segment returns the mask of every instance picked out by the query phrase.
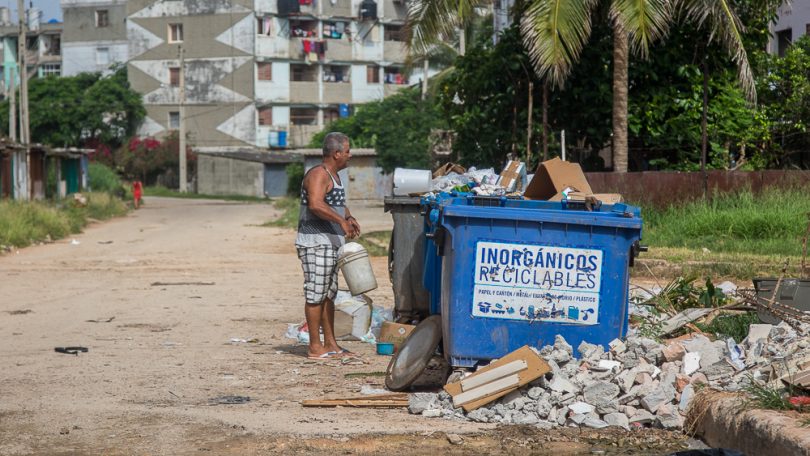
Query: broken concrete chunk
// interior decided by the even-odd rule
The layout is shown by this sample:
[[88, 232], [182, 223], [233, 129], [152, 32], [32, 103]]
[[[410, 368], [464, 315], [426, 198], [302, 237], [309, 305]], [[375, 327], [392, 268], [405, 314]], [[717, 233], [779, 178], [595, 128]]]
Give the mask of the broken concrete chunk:
[[691, 383], [690, 377], [684, 374], [676, 374], [675, 383], [676, 391], [681, 392], [683, 391], [685, 387]]
[[528, 397], [535, 400], [539, 399], [542, 395], [544, 391], [542, 388], [538, 387], [533, 387], [529, 389], [527, 393]]
[[654, 413], [662, 404], [666, 404], [672, 402], [675, 396], [675, 391], [670, 385], [663, 385], [660, 387], [642, 397], [641, 404], [647, 411]]
[[571, 355], [567, 351], [561, 350], [555, 350], [548, 355], [546, 359], [555, 361], [559, 365], [563, 365], [571, 360]]
[[757, 342], [761, 341], [767, 342], [769, 338], [771, 332], [774, 326], [770, 324], [751, 324], [749, 328], [749, 333], [745, 340], [745, 344], [749, 349], [754, 346]]
[[601, 429], [609, 426], [610, 425], [606, 422], [600, 419], [596, 418], [589, 418], [584, 421], [583, 425], [590, 428], [597, 429]]
[[569, 344], [567, 342], [562, 335], [556, 335], [555, 338], [554, 344], [553, 346], [554, 350], [558, 350], [565, 351], [569, 356], [573, 356], [573, 347]]
[[665, 404], [660, 407], [656, 416], [656, 423], [666, 430], [680, 429], [683, 427], [684, 419], [674, 406], [670, 404]]
[[634, 423], [645, 424], [652, 423], [655, 418], [653, 414], [643, 409], [639, 409], [633, 416], [629, 417], [629, 423]]
[[512, 423], [520, 425], [527, 425], [536, 424], [539, 420], [536, 414], [524, 412], [520, 412], [515, 414], [512, 418]]
[[688, 407], [690, 402], [694, 395], [694, 388], [691, 384], [686, 386], [681, 394], [681, 397], [679, 403], [679, 410], [684, 413]]
[[613, 399], [613, 400], [596, 404], [596, 412], [602, 415], [619, 412], [619, 407], [620, 407], [618, 399]]
[[439, 409], [430, 409], [422, 411], [421, 415], [424, 417], [433, 418], [437, 417], [441, 417], [443, 415], [443, 411]]
[[603, 416], [604, 421], [610, 426], [617, 426], [629, 430], [629, 419], [625, 414], [621, 413], [610, 413]]
[[595, 407], [587, 403], [580, 401], [568, 405], [568, 408], [575, 414], [589, 414], [595, 411]]
[[548, 418], [550, 422], [552, 419], [550, 413], [553, 408], [550, 402], [544, 399], [541, 399], [536, 402], [536, 412], [540, 418]]
[[673, 342], [668, 345], [664, 348], [662, 353], [664, 358], [667, 362], [672, 362], [682, 360], [686, 352], [684, 346], [678, 342]]
[[584, 341], [578, 346], [578, 352], [582, 359], [601, 358], [601, 356], [604, 352], [604, 349], [600, 345], [596, 345], [588, 343]]
[[549, 386], [552, 391], [564, 393], [575, 393], [579, 391], [579, 387], [578, 387], [562, 375], [556, 373]]
[[618, 354], [624, 353], [626, 351], [627, 347], [625, 343], [619, 339], [617, 339], [619, 338], [615, 339], [609, 343], [609, 347], [612, 352]]
[[605, 381], [598, 381], [600, 382], [595, 382], [585, 387], [583, 393], [585, 401], [592, 404], [609, 402], [618, 396], [620, 392], [620, 389], [618, 385]]
[[596, 368], [600, 370], [615, 371], [613, 370], [618, 369], [622, 366], [621, 362], [612, 360], [599, 360], [598, 364], [597, 364]]
[[690, 375], [697, 371], [700, 367], [700, 353], [696, 352], [690, 352], [686, 353], [683, 359], [683, 364], [682, 368], [685, 375]]
[[439, 395], [432, 393], [414, 393], [409, 395], [408, 400], [408, 409], [411, 414], [421, 414], [424, 410], [440, 408], [439, 405]]

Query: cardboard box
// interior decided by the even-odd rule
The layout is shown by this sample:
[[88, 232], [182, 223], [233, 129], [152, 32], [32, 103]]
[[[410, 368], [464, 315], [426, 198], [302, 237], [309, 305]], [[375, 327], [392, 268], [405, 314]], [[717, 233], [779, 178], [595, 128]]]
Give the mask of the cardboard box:
[[500, 174], [497, 184], [498, 185], [506, 189], [507, 192], [514, 192], [523, 188], [523, 183], [526, 179], [526, 168], [525, 163], [517, 161], [509, 161], [506, 166]]
[[395, 349], [398, 349], [410, 333], [414, 330], [416, 326], [385, 321], [381, 326], [379, 342], [388, 342], [394, 344]]
[[462, 174], [466, 173], [466, 168], [460, 165], [453, 163], [446, 163], [433, 172], [432, 176], [434, 179], [440, 177], [444, 176], [453, 172], [458, 174]]
[[577, 192], [589, 194], [593, 193], [579, 164], [566, 162], [556, 157], [540, 164], [536, 170], [532, 179], [524, 193], [524, 198], [535, 200], [560, 200], [562, 191], [567, 188], [570, 188]]
[[[567, 199], [568, 201], [579, 202], [585, 202], [587, 198], [592, 198], [597, 200], [604, 204], [610, 205], [623, 202], [623, 198], [621, 194], [600, 194], [602, 193], [593, 194], [578, 192], [569, 192]], [[550, 201], [562, 201], [562, 195], [561, 193], [554, 196]]]

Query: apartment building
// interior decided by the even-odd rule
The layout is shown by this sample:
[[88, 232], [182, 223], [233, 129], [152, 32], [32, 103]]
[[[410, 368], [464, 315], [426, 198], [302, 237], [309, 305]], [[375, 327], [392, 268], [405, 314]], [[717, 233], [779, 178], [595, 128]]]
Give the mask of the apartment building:
[[[28, 11], [25, 47], [26, 74], [28, 78], [53, 75], [60, 76], [62, 69], [62, 48], [61, 44], [62, 28], [62, 23], [56, 22], [42, 23], [42, 14], [40, 10], [33, 8]], [[10, 20], [10, 9], [0, 6], [0, 49], [3, 75], [2, 82], [2, 93], [6, 94], [11, 85], [11, 78], [15, 78], [15, 85], [19, 86], [19, 75], [17, 59], [18, 49], [19, 24]]]
[[112, 66], [116, 64], [125, 64], [128, 59], [128, 48], [126, 24], [126, 0], [59, 0], [63, 14], [62, 53], [62, 76], [72, 76], [85, 72], [109, 73]]
[[[162, 136], [180, 128], [181, 101], [184, 105], [186, 128], [190, 144], [201, 150], [225, 151], [256, 145], [256, 109], [254, 101], [254, 25], [253, 0], [180, 0], [172, 1], [150, 0], [127, 0], [128, 76], [132, 88], [142, 94], [147, 114], [139, 133], [145, 136]], [[185, 100], [181, 100], [181, 77], [185, 86]], [[181, 54], [185, 62], [181, 72]]]
[[328, 0], [322, 1], [300, 0], [255, 0], [255, 31], [257, 131], [256, 144], [263, 147], [281, 145], [285, 134], [288, 146], [300, 147], [307, 145], [313, 134], [335, 119], [349, 115], [353, 105], [381, 99], [409, 84], [403, 68], [406, 56], [403, 27], [408, 10], [403, 0]]
[[802, 36], [810, 34], [810, 0], [793, 0], [789, 2], [785, 2], [778, 8], [776, 21], [770, 25], [771, 38], [768, 44], [768, 52], [775, 55], [783, 56], [788, 47]]

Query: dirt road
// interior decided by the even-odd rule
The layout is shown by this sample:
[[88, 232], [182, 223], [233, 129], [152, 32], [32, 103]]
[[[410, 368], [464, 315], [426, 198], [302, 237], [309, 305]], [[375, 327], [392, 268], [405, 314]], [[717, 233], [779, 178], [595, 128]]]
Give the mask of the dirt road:
[[[404, 410], [307, 409], [298, 404], [304, 399], [357, 394], [363, 386], [382, 387], [381, 376], [345, 377], [349, 373], [384, 372], [388, 358], [372, 355], [372, 347], [355, 341], [347, 347], [364, 355], [367, 365], [342, 365], [305, 360], [306, 349], [283, 337], [287, 323], [302, 320], [301, 269], [293, 248], [294, 232], [257, 226], [275, 216], [271, 205], [149, 198], [143, 208], [123, 218], [89, 227], [83, 234], [53, 244], [28, 248], [0, 257], [0, 454], [244, 454], [282, 451], [327, 454], [337, 446], [355, 452], [402, 448], [418, 452], [413, 439], [421, 439], [426, 453], [449, 444], [432, 436], [437, 432], [475, 433], [491, 426], [411, 416]], [[374, 261], [380, 288], [370, 294], [376, 304], [390, 307], [393, 303], [383, 257]], [[379, 229], [390, 224], [378, 207], [357, 214], [381, 214], [367, 224]], [[55, 346], [85, 346], [90, 351], [75, 356], [54, 352]], [[241, 404], [217, 404], [216, 397], [249, 396], [251, 401]], [[373, 433], [421, 436], [376, 441]], [[491, 449], [503, 448], [503, 439], [491, 439]], [[564, 448], [589, 452], [590, 444]], [[230, 342], [234, 339], [258, 339], [257, 343]]]

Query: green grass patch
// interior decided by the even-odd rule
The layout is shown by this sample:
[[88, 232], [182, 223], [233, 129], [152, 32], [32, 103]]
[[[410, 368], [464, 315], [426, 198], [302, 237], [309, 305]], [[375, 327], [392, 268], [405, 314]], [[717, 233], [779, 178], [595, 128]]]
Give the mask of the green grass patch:
[[787, 398], [786, 389], [758, 384], [752, 380], [750, 384], [744, 389], [750, 398], [747, 404], [757, 408], [772, 410], [790, 410], [794, 408]]
[[71, 234], [80, 232], [87, 224], [90, 219], [104, 220], [126, 214], [128, 208], [122, 201], [107, 193], [101, 192], [96, 192], [82, 194], [87, 200], [86, 206], [78, 206], [72, 198], [56, 203], [34, 201], [30, 202], [6, 201], [0, 201], [0, 244], [21, 248], [38, 242], [63, 238]]
[[88, 169], [88, 181], [90, 189], [94, 192], [106, 192], [115, 195], [120, 195], [122, 196], [126, 194], [124, 187], [119, 177], [113, 169], [101, 163], [95, 162], [90, 162]]
[[297, 198], [286, 197], [278, 199], [273, 203], [274, 207], [282, 212], [278, 218], [264, 223], [260, 226], [271, 227], [280, 227], [284, 228], [297, 229], [300, 209], [300, 200]]
[[144, 187], [144, 196], [159, 197], [185, 198], [188, 199], [207, 199], [233, 201], [248, 202], [267, 203], [271, 201], [270, 199], [252, 196], [238, 195], [212, 195], [188, 192], [187, 193], [183, 193], [176, 190], [160, 186], [151, 186], [147, 187]]
[[759, 324], [760, 320], [755, 312], [747, 312], [742, 314], [732, 315], [721, 315], [714, 319], [710, 324], [700, 323], [695, 323], [698, 328], [704, 332], [713, 334], [719, 339], [724, 339], [731, 337], [739, 344], [748, 334], [751, 324]]
[[385, 230], [387, 231], [380, 231], [365, 233], [361, 234], [360, 238], [352, 240], [362, 245], [366, 249], [370, 256], [388, 256], [388, 249], [391, 235], [391, 231]]

